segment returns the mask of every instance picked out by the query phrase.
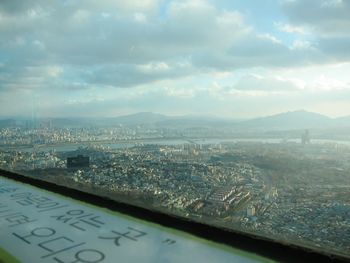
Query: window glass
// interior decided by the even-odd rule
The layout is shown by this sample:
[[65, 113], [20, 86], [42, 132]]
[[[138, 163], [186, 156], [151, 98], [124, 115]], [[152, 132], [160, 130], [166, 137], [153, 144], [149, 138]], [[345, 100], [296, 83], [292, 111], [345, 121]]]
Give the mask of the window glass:
[[4, 0], [0, 5], [0, 168], [115, 199], [124, 202], [214, 225], [283, 242], [350, 256], [350, 112], [350, 3], [344, 0], [283, 0], [251, 1], [173, 0], [120, 1], [110, 0], [34, 1]]

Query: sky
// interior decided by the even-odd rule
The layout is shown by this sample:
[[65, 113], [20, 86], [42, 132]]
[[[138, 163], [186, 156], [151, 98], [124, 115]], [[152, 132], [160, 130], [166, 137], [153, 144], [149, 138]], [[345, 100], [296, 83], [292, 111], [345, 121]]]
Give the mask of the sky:
[[98, 0], [0, 0], [0, 117], [30, 116], [34, 113], [43, 117], [109, 117], [142, 112], [152, 112], [173, 115], [206, 115], [230, 118], [247, 118], [303, 109], [334, 117], [350, 115], [350, 0], [267, 0], [263, 1], [213, 0]]

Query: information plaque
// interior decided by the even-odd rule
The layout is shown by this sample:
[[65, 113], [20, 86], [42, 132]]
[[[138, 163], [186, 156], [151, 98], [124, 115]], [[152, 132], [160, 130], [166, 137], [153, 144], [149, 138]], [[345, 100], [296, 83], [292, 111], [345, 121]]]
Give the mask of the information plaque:
[[268, 262], [265, 258], [226, 246], [217, 244], [182, 232], [123, 215], [119, 213], [97, 207], [24, 184], [0, 177], [0, 261], [23, 262], [29, 262], [38, 263], [42, 262], [75, 263], [82, 262], [86, 263], [109, 262], [243, 262]]

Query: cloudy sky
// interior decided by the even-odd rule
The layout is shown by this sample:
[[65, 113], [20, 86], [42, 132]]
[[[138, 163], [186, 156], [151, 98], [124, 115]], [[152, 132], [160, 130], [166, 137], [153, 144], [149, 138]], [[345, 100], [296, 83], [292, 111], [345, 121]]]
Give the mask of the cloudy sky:
[[42, 116], [114, 116], [145, 111], [176, 115], [189, 114], [244, 118], [302, 109], [334, 116], [350, 115], [350, 0], [244, 0], [127, 0], [0, 0], [0, 116], [29, 116], [34, 112]]

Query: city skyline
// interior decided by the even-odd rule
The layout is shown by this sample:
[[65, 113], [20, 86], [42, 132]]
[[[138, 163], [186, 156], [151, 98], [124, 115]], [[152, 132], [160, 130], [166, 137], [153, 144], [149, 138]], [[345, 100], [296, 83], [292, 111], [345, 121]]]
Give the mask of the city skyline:
[[333, 117], [347, 116], [350, 112], [350, 72], [349, 17], [350, 5], [348, 1], [336, 0], [285, 0], [260, 3], [249, 1], [242, 3], [235, 1], [190, 0], [124, 1], [87, 1], [51, 2], [41, 1], [3, 1], [0, 5], [0, 96], [0, 117], [21, 115], [35, 113], [44, 117], [110, 117], [143, 112], [156, 112], [168, 115], [212, 115], [227, 118], [250, 118], [303, 109]]

